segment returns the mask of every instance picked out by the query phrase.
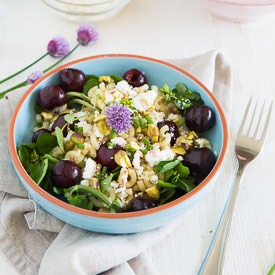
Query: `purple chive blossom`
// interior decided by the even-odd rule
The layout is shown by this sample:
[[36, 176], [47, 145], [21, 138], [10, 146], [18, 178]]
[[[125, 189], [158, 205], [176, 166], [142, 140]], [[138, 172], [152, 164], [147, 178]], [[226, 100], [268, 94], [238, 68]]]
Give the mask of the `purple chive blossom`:
[[89, 44], [91, 42], [96, 42], [98, 39], [98, 33], [95, 28], [94, 26], [87, 24], [84, 24], [80, 25], [77, 31], [77, 40], [81, 45], [85, 46]]
[[69, 45], [67, 41], [67, 40], [62, 37], [56, 37], [53, 39], [48, 43], [47, 50], [50, 56], [58, 58], [61, 58], [68, 54], [70, 50]]
[[28, 84], [32, 84], [34, 83], [44, 75], [43, 72], [42, 72], [38, 70], [36, 71], [35, 71], [28, 76], [27, 81]]
[[125, 106], [118, 104], [114, 105], [109, 106], [111, 107], [106, 108], [105, 112], [107, 116], [107, 123], [110, 128], [112, 128], [119, 133], [128, 132], [128, 131], [131, 127], [132, 123], [131, 118], [131, 113], [129, 109]]

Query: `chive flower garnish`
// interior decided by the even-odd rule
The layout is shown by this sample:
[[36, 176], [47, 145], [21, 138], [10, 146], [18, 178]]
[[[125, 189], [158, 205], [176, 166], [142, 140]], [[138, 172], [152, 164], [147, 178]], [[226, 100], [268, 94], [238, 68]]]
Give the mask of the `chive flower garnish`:
[[27, 81], [28, 84], [32, 84], [42, 77], [44, 75], [43, 72], [42, 72], [38, 70], [36, 71], [35, 71], [28, 76]]
[[114, 105], [109, 106], [111, 107], [106, 108], [105, 112], [107, 116], [107, 123], [109, 127], [114, 129], [116, 132], [121, 133], [128, 132], [132, 125], [131, 114], [130, 110], [127, 107], [120, 104], [116, 104]]
[[5, 82], [10, 79], [16, 76], [29, 68], [40, 61], [41, 60], [48, 55], [49, 55], [56, 58], [61, 58], [67, 54], [68, 54], [69, 50], [69, 45], [67, 41], [67, 40], [62, 37], [58, 37], [51, 39], [47, 46], [47, 53], [46, 53], [29, 65], [25, 67], [17, 72], [1, 80], [0, 79], [0, 84]]
[[[67, 50], [65, 43], [62, 39], [54, 39], [54, 41], [50, 41], [48, 45], [48, 52], [43, 56], [37, 60], [33, 63], [21, 70], [15, 74], [1, 81], [0, 80], [0, 84], [18, 74], [22, 72], [38, 62], [39, 61], [46, 56], [49, 55], [56, 57], [62, 57], [61, 59], [49, 67], [42, 71], [43, 74], [49, 71], [59, 64], [78, 48], [81, 45], [86, 46], [90, 43], [96, 42], [98, 39], [98, 34], [94, 26], [88, 24], [84, 24], [80, 25], [77, 31], [77, 39], [78, 43], [75, 46], [71, 51]], [[0, 95], [0, 99], [4, 97], [7, 93], [21, 87], [31, 84], [29, 78], [28, 79], [8, 89], [1, 92]], [[64, 43], [62, 45], [62, 40]]]

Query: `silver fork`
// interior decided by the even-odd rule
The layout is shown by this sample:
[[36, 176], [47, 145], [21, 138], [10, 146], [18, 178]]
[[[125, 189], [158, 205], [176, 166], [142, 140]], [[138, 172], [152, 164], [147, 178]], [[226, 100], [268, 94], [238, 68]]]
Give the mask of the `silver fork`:
[[[265, 104], [263, 104], [258, 120], [255, 131], [252, 137], [249, 137], [255, 117], [257, 104], [256, 104], [250, 121], [248, 121], [248, 115], [252, 99], [252, 97], [248, 104], [239, 130], [237, 136], [235, 147], [236, 157], [239, 165], [235, 180], [227, 199], [226, 203], [214, 235], [207, 253], [198, 273], [200, 275], [221, 275], [223, 271], [225, 252], [229, 235], [235, 205], [243, 174], [246, 168], [259, 154], [262, 148], [265, 139], [272, 110], [272, 102], [271, 102], [266, 120], [262, 119]], [[260, 139], [257, 139], [257, 135], [260, 127], [264, 122], [264, 127]], [[243, 135], [244, 126], [249, 122], [249, 126], [246, 135]]]

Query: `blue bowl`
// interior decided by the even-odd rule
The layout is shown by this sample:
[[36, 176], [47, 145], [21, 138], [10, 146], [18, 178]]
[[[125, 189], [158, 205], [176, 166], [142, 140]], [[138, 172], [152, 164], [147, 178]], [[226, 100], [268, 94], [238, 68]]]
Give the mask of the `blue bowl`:
[[[218, 173], [224, 158], [227, 146], [228, 138], [227, 124], [222, 110], [218, 102], [205, 86], [192, 76], [178, 67], [162, 61], [146, 57], [140, 56], [117, 54], [111, 55], [103, 55], [90, 57], [74, 61], [55, 69], [36, 82], [24, 95], [17, 106], [12, 117], [9, 130], [9, 147], [13, 164], [18, 175], [22, 183], [33, 199], [44, 209], [51, 214], [67, 223], [83, 229], [104, 233], [121, 234], [133, 233], [150, 230], [164, 225], [170, 221], [182, 215], [193, 206], [207, 194], [213, 185], [215, 177]], [[181, 82], [185, 83], [189, 89], [199, 92], [206, 105], [210, 106], [214, 111], [216, 115], [216, 123], [214, 127], [205, 133], [204, 137], [210, 140], [213, 146], [213, 151], [217, 153], [217, 161], [215, 166], [207, 178], [193, 190], [185, 195], [167, 204], [146, 210], [136, 212], [122, 213], [100, 213], [79, 208], [62, 201], [46, 192], [35, 183], [27, 173], [20, 162], [16, 150], [17, 146], [23, 143], [31, 141], [32, 131], [35, 124], [34, 104], [37, 100], [39, 91], [46, 86], [59, 83], [59, 71], [66, 67], [77, 68], [87, 74], [102, 75], [117, 75], [121, 76], [130, 69], [135, 68], [145, 73], [149, 84], [154, 84], [161, 88], [166, 82], [170, 87], [174, 87], [176, 83]]]

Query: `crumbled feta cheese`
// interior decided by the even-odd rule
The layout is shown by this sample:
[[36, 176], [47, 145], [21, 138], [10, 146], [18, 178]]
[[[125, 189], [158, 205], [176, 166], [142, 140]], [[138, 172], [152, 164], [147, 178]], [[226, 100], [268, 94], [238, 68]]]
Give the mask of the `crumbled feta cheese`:
[[119, 184], [117, 182], [113, 181], [110, 183], [110, 186], [114, 188], [114, 189], [118, 188]]
[[124, 148], [127, 143], [127, 141], [121, 137], [116, 137], [112, 139], [111, 138], [111, 143], [114, 145], [118, 145]]
[[86, 135], [90, 136], [91, 131], [92, 133], [92, 128], [90, 124], [89, 124], [85, 121], [81, 121], [76, 124], [78, 127], [82, 127], [83, 128], [83, 132], [85, 136]]
[[156, 184], [158, 180], [158, 176], [156, 175], [154, 175], [150, 177], [150, 182], [154, 184]]
[[140, 93], [135, 97], [133, 98], [133, 102], [132, 106], [141, 111], [145, 111], [150, 108], [151, 108], [154, 106], [154, 102], [157, 96], [157, 92], [153, 90], [148, 90], [150, 91]]
[[119, 103], [119, 101], [123, 98], [123, 94], [118, 90], [116, 89], [112, 89], [114, 90], [106, 91], [105, 94], [105, 104], [106, 104], [110, 102], [114, 102]]
[[120, 91], [125, 95], [131, 97], [135, 97], [137, 93], [134, 91], [128, 83], [127, 81], [123, 80], [119, 82], [118, 82], [116, 86], [116, 88]]
[[[167, 148], [164, 150], [160, 150], [159, 148], [159, 144], [155, 143], [154, 146], [154, 148], [145, 155], [145, 159], [151, 167], [155, 166], [156, 165], [161, 161], [165, 161], [174, 159], [175, 155], [174, 151], [169, 148]], [[158, 146], [155, 145], [157, 144]]]
[[89, 182], [86, 178], [84, 181], [83, 179], [80, 183], [80, 185], [89, 186]]
[[93, 177], [95, 173], [96, 169], [96, 162], [90, 158], [89, 157], [86, 161], [86, 163], [83, 174], [83, 178], [85, 179], [89, 179]]
[[140, 147], [141, 150], [145, 150], [146, 146], [144, 143], [139, 143]]
[[183, 160], [183, 157], [182, 156], [178, 156], [177, 159], [181, 161]]
[[178, 117], [181, 115], [177, 114], [170, 113], [168, 117], [168, 120], [172, 120], [172, 121], [180, 118]]
[[150, 112], [149, 115], [152, 119], [154, 123], [153, 124], [155, 127], [157, 124], [157, 123], [164, 120], [165, 113], [163, 112], [158, 112], [154, 110]]

